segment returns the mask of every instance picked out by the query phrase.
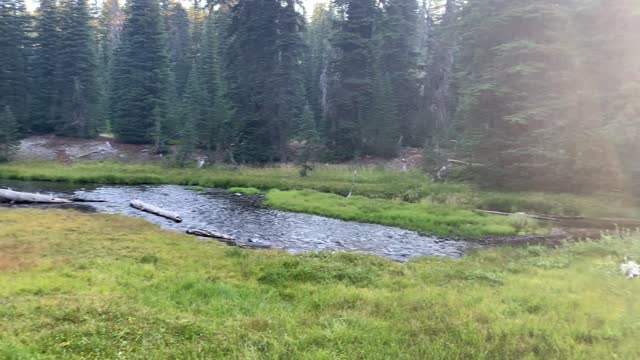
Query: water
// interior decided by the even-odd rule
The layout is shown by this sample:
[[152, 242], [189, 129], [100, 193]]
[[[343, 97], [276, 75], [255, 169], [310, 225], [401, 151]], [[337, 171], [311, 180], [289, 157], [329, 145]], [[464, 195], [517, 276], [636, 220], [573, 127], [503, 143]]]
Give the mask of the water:
[[[69, 184], [42, 182], [17, 182], [0, 180], [0, 187], [10, 187], [14, 190], [47, 193], [62, 196], [106, 200], [106, 203], [92, 203], [73, 207], [81, 209], [139, 217], [166, 228], [182, 232], [191, 229], [205, 229], [230, 235], [241, 243], [259, 242], [294, 253], [326, 250], [359, 252], [375, 254], [399, 261], [405, 261], [413, 257], [424, 256], [441, 256], [457, 258], [471, 245], [467, 242], [441, 239], [422, 235], [412, 231], [380, 225], [343, 221], [319, 216], [275, 210], [261, 206], [261, 196], [235, 195], [224, 190], [214, 189], [198, 191], [175, 185], [149, 186], [92, 186], [83, 188]], [[128, 204], [134, 198], [179, 213], [184, 220], [181, 224], [133, 209]]]

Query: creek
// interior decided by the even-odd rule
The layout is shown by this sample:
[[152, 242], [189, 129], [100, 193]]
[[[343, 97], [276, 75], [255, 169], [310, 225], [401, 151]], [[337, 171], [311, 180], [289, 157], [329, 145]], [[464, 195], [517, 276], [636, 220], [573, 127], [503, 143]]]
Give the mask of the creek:
[[[196, 190], [177, 185], [127, 186], [94, 185], [47, 182], [16, 181], [0, 180], [0, 188], [9, 187], [15, 191], [38, 192], [63, 197], [73, 197], [105, 200], [105, 203], [58, 205], [54, 207], [73, 208], [78, 210], [117, 214], [143, 218], [164, 228], [182, 232], [192, 229], [204, 229], [230, 235], [240, 243], [259, 243], [297, 253], [313, 251], [345, 251], [375, 254], [397, 261], [406, 261], [410, 258], [424, 256], [460, 257], [473, 245], [464, 241], [437, 238], [398, 228], [380, 225], [345, 221], [314, 215], [275, 210], [262, 205], [262, 196], [236, 194], [220, 189]], [[181, 224], [133, 209], [128, 204], [134, 198], [179, 213], [184, 220]], [[53, 205], [39, 205], [46, 208]], [[22, 207], [26, 205], [12, 205]]]

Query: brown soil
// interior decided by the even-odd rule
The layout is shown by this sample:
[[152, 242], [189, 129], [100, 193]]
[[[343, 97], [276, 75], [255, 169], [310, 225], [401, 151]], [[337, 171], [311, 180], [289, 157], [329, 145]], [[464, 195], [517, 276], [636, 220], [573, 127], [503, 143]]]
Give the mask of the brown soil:
[[6, 243], [0, 244], [0, 271], [12, 271], [27, 268], [32, 266], [36, 263], [32, 255], [37, 251], [31, 244], [22, 244], [18, 242], [8, 242]]
[[126, 144], [118, 142], [111, 138], [105, 137], [99, 137], [90, 139], [63, 137], [52, 135], [47, 136], [35, 136], [27, 138], [21, 141], [17, 156], [17, 160], [42, 160], [67, 162], [81, 160], [107, 160], [130, 161], [152, 161], [161, 159], [163, 157], [154, 153], [152, 147], [148, 145], [142, 145]]

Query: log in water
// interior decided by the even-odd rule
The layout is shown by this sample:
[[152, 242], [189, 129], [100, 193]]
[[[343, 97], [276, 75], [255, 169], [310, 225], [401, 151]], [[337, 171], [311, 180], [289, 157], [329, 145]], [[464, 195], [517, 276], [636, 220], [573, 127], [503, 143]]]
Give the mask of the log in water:
[[169, 211], [153, 205], [145, 203], [139, 200], [135, 199], [130, 202], [131, 207], [146, 212], [162, 217], [172, 220], [178, 223], [182, 222], [182, 219], [180, 215], [174, 212]]
[[244, 248], [259, 249], [268, 249], [272, 247], [268, 244], [257, 242], [252, 242], [242, 243], [238, 241], [230, 236], [222, 233], [207, 230], [197, 229], [192, 230], [187, 230], [186, 234], [202, 237], [214, 239], [220, 242], [222, 242], [228, 245], [233, 246]]
[[0, 189], [0, 200], [11, 202], [20, 203], [47, 203], [56, 204], [71, 203], [71, 200], [54, 197], [51, 195], [43, 195], [35, 193], [18, 192], [8, 189]]

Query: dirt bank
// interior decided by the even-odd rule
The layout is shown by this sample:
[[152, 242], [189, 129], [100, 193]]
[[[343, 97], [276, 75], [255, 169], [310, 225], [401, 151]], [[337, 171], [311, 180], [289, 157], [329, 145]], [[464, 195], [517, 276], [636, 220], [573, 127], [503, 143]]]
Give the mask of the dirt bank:
[[93, 139], [71, 138], [52, 135], [46, 136], [34, 136], [22, 140], [16, 155], [16, 160], [57, 161], [67, 162], [81, 160], [143, 161], [149, 161], [160, 160], [161, 156], [153, 152], [151, 146], [145, 145], [136, 145], [119, 143], [112, 138], [104, 137], [100, 137]]

